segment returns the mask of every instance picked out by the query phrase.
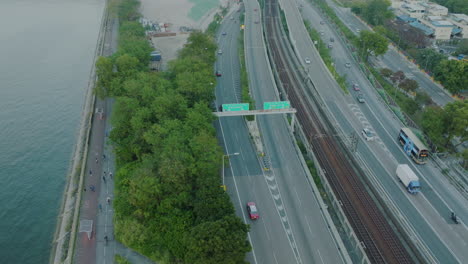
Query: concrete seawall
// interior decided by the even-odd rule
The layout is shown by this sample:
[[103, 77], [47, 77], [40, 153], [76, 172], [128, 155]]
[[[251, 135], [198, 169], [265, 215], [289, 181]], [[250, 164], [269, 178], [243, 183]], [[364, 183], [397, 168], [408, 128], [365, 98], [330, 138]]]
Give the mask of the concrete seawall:
[[83, 186], [83, 182], [86, 172], [84, 171], [86, 158], [88, 150], [88, 144], [92, 122], [92, 118], [96, 99], [93, 93], [94, 86], [97, 80], [95, 69], [96, 60], [103, 54], [106, 31], [106, 27], [109, 19], [108, 8], [108, 2], [106, 1], [101, 20], [100, 28], [97, 41], [88, 84], [85, 94], [85, 100], [83, 106], [80, 125], [77, 136], [77, 141], [71, 158], [65, 187], [61, 205], [57, 220], [56, 228], [52, 242], [49, 263], [59, 264], [60, 263], [71, 263], [74, 252], [74, 245], [78, 227], [79, 207], [81, 203], [81, 197]]

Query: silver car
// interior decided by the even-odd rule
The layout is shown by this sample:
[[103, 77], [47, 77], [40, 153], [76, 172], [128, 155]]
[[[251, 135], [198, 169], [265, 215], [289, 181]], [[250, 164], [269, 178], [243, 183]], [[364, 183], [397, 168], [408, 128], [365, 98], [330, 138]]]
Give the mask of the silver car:
[[372, 132], [369, 129], [365, 128], [364, 128], [361, 133], [362, 133], [362, 134], [366, 141], [372, 141], [374, 140], [374, 136]]

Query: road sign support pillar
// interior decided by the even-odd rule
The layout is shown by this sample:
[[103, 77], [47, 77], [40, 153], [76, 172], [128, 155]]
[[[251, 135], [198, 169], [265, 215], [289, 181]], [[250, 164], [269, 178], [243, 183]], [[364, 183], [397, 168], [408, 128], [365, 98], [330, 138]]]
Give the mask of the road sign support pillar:
[[291, 129], [292, 133], [294, 133], [294, 129], [295, 119], [295, 114], [292, 114], [291, 125]]

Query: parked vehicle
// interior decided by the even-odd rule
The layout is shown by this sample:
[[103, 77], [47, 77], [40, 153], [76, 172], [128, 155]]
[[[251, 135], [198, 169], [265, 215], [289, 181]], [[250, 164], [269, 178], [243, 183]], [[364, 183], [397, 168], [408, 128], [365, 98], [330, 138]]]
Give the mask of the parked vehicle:
[[218, 50], [218, 54], [221, 55], [222, 55], [222, 50]]
[[222, 76], [221, 71], [217, 70], [215, 74], [218, 78], [219, 77]]
[[417, 194], [420, 190], [420, 184], [419, 179], [417, 176], [410, 167], [406, 164], [400, 164], [397, 166], [396, 173], [397, 177], [403, 184], [410, 194]]

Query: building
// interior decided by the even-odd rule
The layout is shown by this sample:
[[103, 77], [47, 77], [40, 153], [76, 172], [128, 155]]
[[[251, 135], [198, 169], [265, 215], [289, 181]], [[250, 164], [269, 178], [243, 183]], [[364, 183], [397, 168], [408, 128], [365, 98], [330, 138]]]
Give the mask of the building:
[[432, 29], [433, 31], [433, 37], [437, 40], [450, 40], [452, 33], [453, 30], [455, 26], [450, 22], [440, 16], [426, 16], [423, 18], [419, 19], [419, 22], [424, 25]]
[[428, 2], [421, 2], [420, 4], [421, 6], [425, 7], [425, 11], [426, 15], [439, 16], [447, 16], [448, 14], [448, 8], [434, 3]]
[[449, 19], [447, 20], [454, 24], [453, 35], [463, 38], [468, 38], [468, 16], [464, 14], [450, 14], [447, 18]]
[[418, 18], [418, 19], [424, 16], [426, 11], [426, 8], [422, 6], [418, 3], [403, 3], [400, 8], [401, 11], [409, 16], [414, 18]]

